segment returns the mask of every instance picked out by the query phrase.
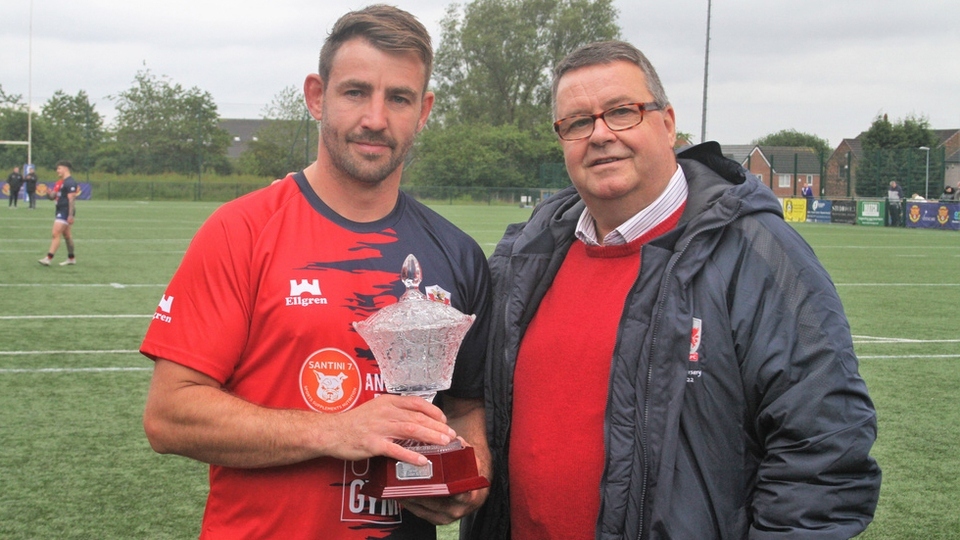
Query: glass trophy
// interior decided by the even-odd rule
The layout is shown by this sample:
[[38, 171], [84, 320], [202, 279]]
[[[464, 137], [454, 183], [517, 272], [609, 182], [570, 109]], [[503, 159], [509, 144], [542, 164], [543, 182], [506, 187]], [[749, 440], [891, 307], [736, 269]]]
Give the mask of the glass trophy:
[[[475, 319], [475, 315], [466, 315], [449, 305], [428, 299], [419, 289], [422, 278], [422, 270], [416, 257], [411, 254], [404, 261], [400, 275], [406, 290], [397, 303], [384, 307], [366, 320], [352, 323], [356, 330], [370, 347], [379, 365], [384, 386], [389, 393], [419, 396], [431, 402], [438, 391], [447, 389], [451, 386], [456, 357], [463, 339]], [[361, 490], [365, 495], [382, 498], [446, 496], [489, 486], [488, 480], [478, 474], [473, 448], [464, 446], [457, 440], [445, 446], [423, 444], [417, 441], [401, 441], [402, 445], [425, 456], [430, 461], [425, 465], [419, 466], [385, 457], [371, 458], [371, 479]]]

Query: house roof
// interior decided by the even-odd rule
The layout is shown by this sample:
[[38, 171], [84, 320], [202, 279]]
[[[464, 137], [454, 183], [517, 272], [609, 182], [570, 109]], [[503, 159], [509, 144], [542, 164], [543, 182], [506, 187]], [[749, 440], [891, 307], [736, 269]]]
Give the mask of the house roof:
[[724, 156], [737, 162], [744, 166], [748, 157], [754, 148], [754, 145], [750, 144], [731, 144], [731, 145], [722, 145], [722, 152]]
[[[784, 174], [788, 173], [811, 174], [821, 174], [821, 165], [819, 157], [813, 149], [808, 147], [755, 146], [769, 165], [772, 161], [774, 173]], [[796, 163], [796, 170], [793, 169]]]
[[230, 135], [231, 139], [231, 143], [227, 153], [228, 157], [233, 158], [238, 158], [247, 148], [248, 143], [255, 139], [256, 132], [269, 122], [269, 120], [255, 119], [219, 119], [219, 127], [227, 131]]
[[945, 129], [943, 130], [931, 130], [938, 139], [938, 146], [942, 146], [951, 138], [957, 135], [960, 130], [956, 129]]
[[[845, 154], [848, 150], [854, 158], [860, 158], [862, 154], [862, 143], [859, 136], [856, 138], [844, 138], [831, 155], [829, 159], [832, 160], [838, 157], [838, 153]], [[845, 160], [846, 159], [845, 155], [840, 157]]]

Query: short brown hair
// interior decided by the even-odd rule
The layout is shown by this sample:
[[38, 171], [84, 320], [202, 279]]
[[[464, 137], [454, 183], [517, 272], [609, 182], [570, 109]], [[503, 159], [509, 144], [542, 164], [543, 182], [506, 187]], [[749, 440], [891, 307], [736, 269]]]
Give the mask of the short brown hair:
[[556, 99], [560, 78], [570, 71], [588, 66], [609, 64], [618, 61], [626, 61], [639, 67], [645, 76], [647, 86], [653, 97], [654, 102], [662, 108], [669, 106], [669, 101], [656, 70], [642, 52], [632, 45], [624, 41], [612, 40], [592, 43], [581, 47], [567, 55], [554, 69], [552, 87], [552, 98], [554, 111], [556, 111]]
[[61, 160], [56, 163], [56, 167], [64, 166], [72, 171], [73, 167], [71, 162], [67, 160]]
[[425, 70], [424, 91], [432, 74], [433, 54], [430, 35], [424, 26], [411, 14], [392, 6], [378, 4], [345, 14], [335, 24], [321, 49], [318, 73], [326, 86], [335, 55], [344, 43], [356, 37], [362, 37], [379, 50], [394, 53], [415, 52], [423, 63]]

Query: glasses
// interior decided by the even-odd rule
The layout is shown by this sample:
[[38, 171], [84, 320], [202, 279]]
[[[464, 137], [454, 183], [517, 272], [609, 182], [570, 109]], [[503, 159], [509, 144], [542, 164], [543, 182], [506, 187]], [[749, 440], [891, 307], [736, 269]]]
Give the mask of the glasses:
[[628, 103], [616, 106], [597, 114], [589, 115], [574, 115], [556, 121], [553, 125], [556, 132], [561, 139], [569, 141], [583, 139], [591, 136], [594, 131], [597, 118], [602, 118], [607, 127], [613, 131], [623, 131], [639, 125], [643, 121], [644, 112], [662, 110], [661, 106], [655, 103]]

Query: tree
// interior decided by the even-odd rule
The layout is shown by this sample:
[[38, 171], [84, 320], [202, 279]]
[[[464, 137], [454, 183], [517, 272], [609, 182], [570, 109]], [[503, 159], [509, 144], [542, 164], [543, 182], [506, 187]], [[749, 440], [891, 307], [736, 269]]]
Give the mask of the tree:
[[[860, 138], [863, 151], [863, 156], [856, 169], [856, 191], [858, 195], [881, 197], [886, 195], [886, 189], [890, 181], [898, 181], [909, 196], [913, 192], [924, 194], [927, 186], [927, 153], [919, 148], [930, 148], [929, 185], [943, 186], [944, 152], [942, 148], [937, 148], [938, 139], [930, 129], [928, 120], [923, 117], [909, 116], [895, 123], [891, 123], [886, 115], [876, 117], [870, 128]], [[938, 187], [933, 195], [940, 194]]]
[[263, 119], [268, 122], [256, 132], [256, 140], [249, 143], [248, 148], [240, 157], [240, 168], [246, 172], [276, 178], [281, 178], [291, 171], [302, 169], [316, 159], [317, 141], [317, 127], [306, 106], [302, 90], [294, 86], [288, 86], [275, 95], [272, 101], [262, 111]]
[[[13, 94], [7, 94], [0, 84], [0, 140], [17, 141], [27, 141], [27, 119], [26, 106], [22, 101], [22, 96]], [[4, 178], [11, 167], [21, 165], [25, 162], [27, 153], [26, 148], [19, 145], [0, 145], [0, 170], [6, 171], [0, 179]]]
[[7, 108], [9, 107], [16, 108], [24, 106], [22, 103], [22, 95], [14, 94], [7, 94], [3, 89], [2, 84], [0, 84], [0, 108]]
[[37, 161], [41, 165], [52, 168], [59, 159], [70, 159], [78, 171], [89, 171], [94, 162], [94, 158], [104, 137], [103, 118], [96, 110], [84, 91], [79, 91], [76, 96], [68, 95], [58, 89], [42, 108], [42, 119], [50, 129], [50, 135], [44, 149], [43, 160]]
[[531, 130], [550, 117], [550, 71], [557, 62], [578, 46], [598, 40], [616, 38], [620, 33], [612, 0], [474, 0], [464, 6], [452, 3], [441, 23], [441, 42], [437, 52], [434, 73], [437, 101], [434, 111], [435, 121], [441, 125], [453, 123], [482, 123], [494, 126], [513, 124], [523, 130]]
[[[50, 131], [42, 118], [34, 115], [31, 121], [28, 117], [28, 106], [23, 100], [21, 95], [5, 93], [0, 85], [0, 140], [24, 142], [30, 138], [33, 146], [32, 155], [33, 161], [43, 160], [47, 156], [45, 151]], [[5, 170], [15, 166], [23, 166], [27, 161], [29, 152], [27, 146], [23, 144], [14, 145], [0, 145], [0, 170]], [[28, 132], [33, 133], [28, 138]]]
[[832, 150], [828, 141], [815, 135], [799, 132], [793, 129], [789, 129], [770, 134], [753, 141], [752, 145], [763, 146], [804, 147], [813, 148], [816, 152], [821, 162], [825, 162]]
[[456, 124], [440, 128], [430, 127], [422, 132], [415, 146], [415, 157], [404, 171], [404, 180], [419, 186], [465, 186], [490, 188], [501, 187], [539, 187], [539, 168], [542, 163], [562, 162], [562, 152], [548, 124], [542, 124], [538, 132], [522, 132], [514, 125], [491, 126], [486, 124]]
[[98, 166], [113, 172], [136, 172], [148, 174], [175, 172], [183, 174], [201, 173], [206, 168], [213, 168], [221, 172], [230, 172], [226, 158], [226, 150], [229, 144], [229, 134], [218, 126], [217, 106], [210, 94], [195, 87], [187, 90], [165, 78], [157, 78], [148, 69], [137, 73], [132, 88], [110, 97], [116, 102], [117, 115], [114, 140], [98, 162]]

